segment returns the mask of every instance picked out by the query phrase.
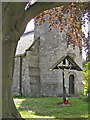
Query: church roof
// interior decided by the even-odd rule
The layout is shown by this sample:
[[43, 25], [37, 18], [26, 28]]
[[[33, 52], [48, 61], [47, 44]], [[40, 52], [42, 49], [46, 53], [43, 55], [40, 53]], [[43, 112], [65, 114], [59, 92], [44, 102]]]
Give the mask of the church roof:
[[38, 38], [36, 38], [33, 42], [26, 50], [27, 51], [29, 51], [34, 45], [40, 38], [39, 36]]
[[[60, 69], [58, 68], [63, 69], [68, 69], [80, 71], [83, 71], [75, 61], [68, 55], [67, 56], [63, 56], [49, 69], [51, 70], [56, 69]], [[70, 63], [70, 65], [68, 66], [64, 65], [60, 66], [60, 64], [63, 60], [67, 59]]]
[[21, 36], [19, 42], [18, 40], [18, 44], [16, 50], [15, 56], [17, 57], [18, 56], [23, 56], [21, 55], [25, 54], [27, 48], [33, 43], [34, 39], [34, 33], [35, 32], [31, 31], [27, 33], [25, 33]]
[[22, 35], [25, 36], [33, 33], [34, 35], [34, 30], [27, 32]]

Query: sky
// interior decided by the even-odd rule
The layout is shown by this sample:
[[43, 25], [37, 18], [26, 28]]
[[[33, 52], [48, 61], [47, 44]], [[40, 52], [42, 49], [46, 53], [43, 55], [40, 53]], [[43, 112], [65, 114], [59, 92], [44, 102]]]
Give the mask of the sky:
[[23, 33], [26, 33], [30, 31], [34, 30], [34, 19], [31, 19], [26, 26], [25, 32]]
[[[88, 34], [87, 34], [89, 30], [88, 27], [89, 29], [88, 24], [88, 20], [86, 18], [85, 21], [85, 28], [82, 24], [82, 30], [85, 34], [86, 38]], [[86, 58], [86, 54], [83, 47], [82, 54], [83, 52], [82, 56], [85, 60]], [[85, 18], [87, 17], [85, 14]]]

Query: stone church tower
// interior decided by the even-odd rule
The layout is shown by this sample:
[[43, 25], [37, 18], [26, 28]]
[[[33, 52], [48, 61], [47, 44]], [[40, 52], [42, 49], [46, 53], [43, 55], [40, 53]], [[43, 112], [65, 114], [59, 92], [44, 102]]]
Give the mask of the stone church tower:
[[[72, 44], [70, 44], [67, 49], [66, 35], [65, 32], [61, 33], [59, 31], [59, 27], [57, 31], [53, 29], [51, 30], [53, 31], [49, 32], [48, 24], [46, 23], [35, 28], [34, 33], [34, 40], [35, 40], [31, 45], [26, 51], [24, 55], [20, 55], [15, 58], [15, 62], [14, 81], [13, 88], [12, 90], [14, 95], [17, 96], [27, 96], [31, 97], [46, 96], [51, 96], [53, 97], [58, 96], [62, 96], [63, 92], [63, 76], [62, 71], [61, 69], [57, 70], [50, 71], [50, 67], [56, 62], [63, 56], [69, 55], [82, 69], [82, 57], [80, 54], [79, 49], [77, 46], [74, 50]], [[82, 73], [82, 71], [70, 70], [70, 69], [65, 72], [65, 83], [66, 91], [69, 97], [70, 96], [75, 95], [76, 97], [79, 93], [83, 93], [84, 89], [84, 86], [82, 82], [83, 78]], [[69, 64], [67, 60], [66, 62], [68, 64]], [[30, 39], [30, 37], [27, 38]]]

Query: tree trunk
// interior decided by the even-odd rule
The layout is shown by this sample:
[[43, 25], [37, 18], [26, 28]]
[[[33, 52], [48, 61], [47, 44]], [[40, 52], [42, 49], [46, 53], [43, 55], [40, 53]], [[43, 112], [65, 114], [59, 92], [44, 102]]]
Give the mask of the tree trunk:
[[[22, 18], [25, 2], [24, 4], [16, 3], [3, 3], [2, 9], [3, 7], [2, 13], [3, 11], [2, 18], [3, 21], [2, 26], [2, 56], [3, 54], [2, 59], [2, 93], [3, 91], [2, 96], [2, 118], [14, 118], [18, 119], [16, 118], [21, 118], [21, 116], [15, 106], [12, 95], [12, 88], [13, 80], [14, 64], [14, 60], [15, 52], [18, 40], [19, 40], [19, 35], [20, 37], [24, 30], [24, 26], [20, 32], [17, 28], [17, 26], [19, 19], [21, 22], [26, 18]], [[20, 27], [19, 24], [18, 27]], [[18, 8], [18, 12], [17, 10]], [[22, 13], [19, 13], [20, 12]], [[20, 17], [17, 17], [18, 16]]]
[[[2, 37], [3, 35], [2, 42], [2, 73], [3, 71], [2, 78], [2, 111], [2, 118], [21, 118], [21, 117], [15, 106], [14, 102], [13, 101], [11, 89], [12, 89], [13, 80], [14, 62], [14, 57], [17, 44], [18, 41], [20, 36], [23, 34], [25, 27], [28, 21], [32, 18], [33, 18], [40, 13], [45, 10], [56, 6], [62, 5], [63, 3], [44, 3], [36, 3], [36, 4], [31, 6], [26, 12], [24, 9], [26, 3], [21, 3], [17, 2], [19, 3], [3, 3], [2, 8], [2, 22], [3, 20], [2, 27]], [[71, 3], [67, 3], [67, 5], [69, 4]]]
[[4, 42], [3, 41], [2, 47], [3, 51], [2, 49], [3, 54], [2, 59], [2, 69], [3, 67], [2, 73], [3, 71], [2, 80], [3, 78], [2, 85], [2, 92], [3, 90], [2, 99], [3, 99], [2, 102], [2, 117], [7, 118], [16, 117], [20, 117], [19, 113], [17, 112], [14, 112], [14, 110], [16, 111], [16, 107], [15, 109], [12, 97], [12, 92], [11, 92], [13, 80], [12, 81], [13, 75], [13, 70], [14, 58], [14, 54], [15, 44], [12, 44], [12, 42], [8, 41]]

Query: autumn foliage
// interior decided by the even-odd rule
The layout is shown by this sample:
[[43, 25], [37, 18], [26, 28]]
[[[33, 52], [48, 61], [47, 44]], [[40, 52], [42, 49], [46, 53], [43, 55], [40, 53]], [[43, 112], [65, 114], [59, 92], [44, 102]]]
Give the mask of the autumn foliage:
[[[75, 48], [75, 46], [78, 46], [80, 50], [80, 53], [82, 53], [82, 46], [86, 46], [82, 44], [82, 40], [83, 40], [85, 44], [86, 42], [88, 46], [89, 39], [88, 41], [85, 37], [84, 31], [83, 33], [82, 30], [82, 26], [85, 22], [85, 19], [83, 19], [84, 16], [87, 12], [87, 19], [89, 15], [90, 10], [89, 12], [89, 3], [87, 2], [81, 2], [83, 3], [79, 2], [81, 3], [71, 3], [67, 6], [65, 7], [64, 5], [59, 7], [58, 7], [48, 10], [45, 11], [39, 15], [35, 17], [35, 26], [40, 26], [38, 25], [45, 24], [47, 22], [49, 26], [49, 31], [52, 31], [53, 27], [56, 31], [58, 28], [59, 27], [60, 32], [66, 32], [66, 36], [67, 46], [71, 43], [73, 43], [73, 48]], [[88, 48], [87, 46], [86, 50]]]

